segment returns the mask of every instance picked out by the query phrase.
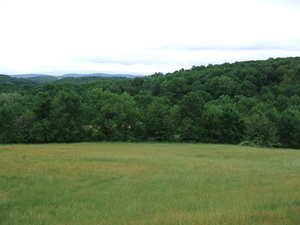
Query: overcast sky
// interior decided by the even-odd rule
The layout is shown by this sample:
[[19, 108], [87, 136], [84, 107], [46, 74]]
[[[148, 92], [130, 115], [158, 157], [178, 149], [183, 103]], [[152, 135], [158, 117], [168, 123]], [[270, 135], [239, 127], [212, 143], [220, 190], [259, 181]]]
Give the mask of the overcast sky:
[[220, 64], [219, 63], [293, 56], [300, 56], [300, 0], [180, 0], [31, 0], [0, 0], [0, 74], [44, 73], [58, 75], [66, 73], [87, 73], [102, 72], [106, 73], [151, 74], [158, 72], [168, 73], [183, 68], [189, 69], [194, 65]]

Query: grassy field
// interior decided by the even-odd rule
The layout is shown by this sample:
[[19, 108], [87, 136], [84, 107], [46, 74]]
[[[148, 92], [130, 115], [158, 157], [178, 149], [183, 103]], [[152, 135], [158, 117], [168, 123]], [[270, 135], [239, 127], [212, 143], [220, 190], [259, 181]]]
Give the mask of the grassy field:
[[288, 225], [300, 224], [300, 151], [294, 150], [256, 148], [241, 146], [197, 144], [94, 143], [77, 144], [19, 145], [0, 145], [0, 225], [35, 225], [40, 224], [67, 225], [100, 224], [111, 225], [131, 224], [135, 225], [150, 224], [210, 224], [231, 225], [252, 224]]

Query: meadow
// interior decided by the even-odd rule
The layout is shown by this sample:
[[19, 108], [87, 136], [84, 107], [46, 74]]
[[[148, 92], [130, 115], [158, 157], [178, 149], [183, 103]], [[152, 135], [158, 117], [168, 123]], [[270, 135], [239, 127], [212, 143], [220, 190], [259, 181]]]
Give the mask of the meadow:
[[289, 225], [300, 224], [300, 150], [259, 148], [234, 145], [145, 143], [144, 143], [82, 143], [78, 144], [16, 145], [0, 145], [0, 225], [38, 225], [45, 224], [62, 225], [103, 224], [107, 225], [180, 224], [235, 225], [246, 224], [257, 225], [255, 224]]

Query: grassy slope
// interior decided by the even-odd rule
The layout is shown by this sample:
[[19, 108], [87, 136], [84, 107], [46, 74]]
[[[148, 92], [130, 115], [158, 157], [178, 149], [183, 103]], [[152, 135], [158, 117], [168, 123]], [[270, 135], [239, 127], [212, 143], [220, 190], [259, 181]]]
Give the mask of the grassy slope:
[[100, 143], [98, 144], [9, 145], [0, 145], [0, 224], [33, 224], [137, 224], [271, 224], [300, 224], [300, 151], [290, 150], [266, 149], [226, 145], [184, 144], [142, 144], [120, 143]]

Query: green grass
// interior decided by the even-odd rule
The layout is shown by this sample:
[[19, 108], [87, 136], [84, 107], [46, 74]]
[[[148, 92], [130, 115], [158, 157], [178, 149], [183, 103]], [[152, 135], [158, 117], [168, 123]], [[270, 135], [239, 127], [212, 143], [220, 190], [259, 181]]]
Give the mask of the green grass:
[[85, 143], [81, 144], [19, 145], [0, 145], [0, 225], [70, 224], [74, 225], [91, 224], [128, 224], [132, 225], [150, 224], [222, 224], [235, 225], [248, 224], [255, 225], [262, 224], [279, 225], [300, 224], [300, 151], [294, 150], [257, 148], [241, 146], [197, 144], [101, 143]]

